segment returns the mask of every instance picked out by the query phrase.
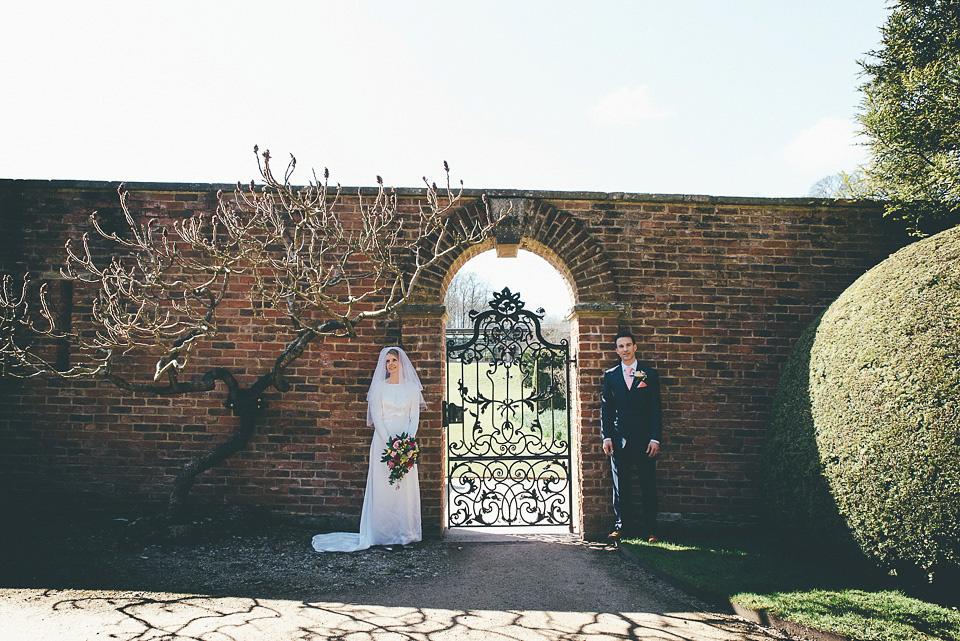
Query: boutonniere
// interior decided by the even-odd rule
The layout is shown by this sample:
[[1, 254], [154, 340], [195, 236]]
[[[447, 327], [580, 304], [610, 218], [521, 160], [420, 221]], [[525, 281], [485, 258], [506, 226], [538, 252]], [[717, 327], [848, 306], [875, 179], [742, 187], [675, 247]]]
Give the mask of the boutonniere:
[[633, 378], [640, 381], [637, 387], [647, 387], [646, 381], [647, 377], [647, 373], [641, 369], [637, 369], [637, 370], [633, 372]]

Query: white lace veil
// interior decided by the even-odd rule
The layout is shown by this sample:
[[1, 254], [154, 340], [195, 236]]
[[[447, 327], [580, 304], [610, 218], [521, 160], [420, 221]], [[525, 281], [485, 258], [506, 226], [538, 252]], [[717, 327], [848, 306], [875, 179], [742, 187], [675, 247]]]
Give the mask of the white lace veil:
[[373, 423], [371, 405], [381, 401], [384, 388], [387, 384], [386, 380], [388, 376], [385, 363], [387, 354], [391, 351], [398, 352], [400, 385], [412, 400], [416, 394], [421, 409], [425, 409], [426, 405], [422, 393], [422, 386], [416, 371], [409, 358], [401, 348], [394, 346], [381, 349], [378, 361], [367, 395], [368, 404], [367, 411], [367, 425], [372, 427]]

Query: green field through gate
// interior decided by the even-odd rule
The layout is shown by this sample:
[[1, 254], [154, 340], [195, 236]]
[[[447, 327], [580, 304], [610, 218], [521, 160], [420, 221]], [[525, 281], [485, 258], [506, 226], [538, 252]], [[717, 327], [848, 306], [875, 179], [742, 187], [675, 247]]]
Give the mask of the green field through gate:
[[[457, 361], [447, 360], [447, 398], [460, 398], [459, 386], [460, 382], [468, 389], [467, 396], [480, 395], [495, 402], [482, 411], [475, 406], [468, 406], [464, 413], [462, 423], [450, 423], [447, 428], [449, 452], [449, 442], [460, 442], [468, 450], [476, 444], [477, 437], [504, 429], [504, 423], [509, 417], [514, 429], [532, 436], [536, 435], [543, 440], [545, 450], [561, 451], [560, 443], [567, 440], [567, 410], [550, 407], [551, 401], [535, 402], [533, 409], [522, 403], [515, 413], [501, 413], [501, 408], [496, 402], [512, 398], [529, 397], [536, 392], [535, 388], [522, 383], [524, 376], [518, 363], [508, 367], [501, 363], [495, 366], [486, 362], [463, 364]], [[481, 463], [467, 463], [467, 469], [481, 477], [489, 477]], [[459, 473], [464, 471], [464, 462], [447, 461], [447, 475], [451, 473], [454, 465], [459, 464]], [[479, 430], [474, 429], [477, 419], [470, 412], [479, 414]], [[535, 422], [538, 418], [542, 432], [536, 429]], [[567, 478], [566, 470], [559, 478]]]

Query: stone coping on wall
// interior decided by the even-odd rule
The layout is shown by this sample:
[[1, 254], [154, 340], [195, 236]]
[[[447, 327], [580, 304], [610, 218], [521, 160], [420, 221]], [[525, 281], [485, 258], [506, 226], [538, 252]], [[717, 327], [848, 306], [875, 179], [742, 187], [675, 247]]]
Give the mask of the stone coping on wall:
[[[473, 199], [485, 196], [499, 198], [526, 198], [544, 200], [590, 201], [605, 201], [677, 204], [811, 207], [829, 206], [834, 207], [878, 207], [882, 204], [877, 201], [803, 197], [752, 197], [616, 192], [503, 189], [484, 189], [470, 188], [463, 191], [462, 198]], [[199, 192], [234, 191], [236, 183], [129, 182], [57, 179], [0, 179], [0, 188], [11, 188], [69, 190], [116, 190], [122, 183], [128, 191]], [[365, 195], [377, 193], [377, 187], [341, 187], [342, 194], [349, 195], [359, 192]], [[394, 189], [399, 196], [414, 197], [424, 194], [424, 188], [399, 187]]]
[[446, 313], [446, 309], [444, 305], [414, 302], [412, 303], [406, 303], [400, 306], [395, 310], [396, 314], [402, 318], [443, 318]]
[[622, 316], [627, 312], [628, 306], [622, 303], [598, 302], [581, 302], [573, 306], [570, 312], [564, 319], [568, 321], [577, 318], [616, 318]]

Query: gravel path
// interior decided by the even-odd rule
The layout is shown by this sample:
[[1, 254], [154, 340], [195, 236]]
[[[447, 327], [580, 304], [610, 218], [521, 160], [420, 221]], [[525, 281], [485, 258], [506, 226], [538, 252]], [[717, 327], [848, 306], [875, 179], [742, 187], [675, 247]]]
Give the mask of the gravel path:
[[489, 544], [436, 540], [393, 551], [377, 548], [352, 554], [315, 554], [309, 546], [312, 530], [301, 524], [261, 524], [246, 531], [224, 531], [216, 541], [207, 537], [190, 544], [138, 544], [123, 536], [122, 521], [107, 527], [97, 524], [56, 530], [27, 528], [5, 534], [0, 552], [0, 638], [4, 641], [37, 641], [187, 639], [211, 641], [347, 639], [444, 641], [451, 639], [522, 641], [593, 639], [661, 639], [675, 641], [767, 640], [785, 638], [732, 616], [716, 612], [643, 571], [610, 547], [585, 545], [560, 536]]

